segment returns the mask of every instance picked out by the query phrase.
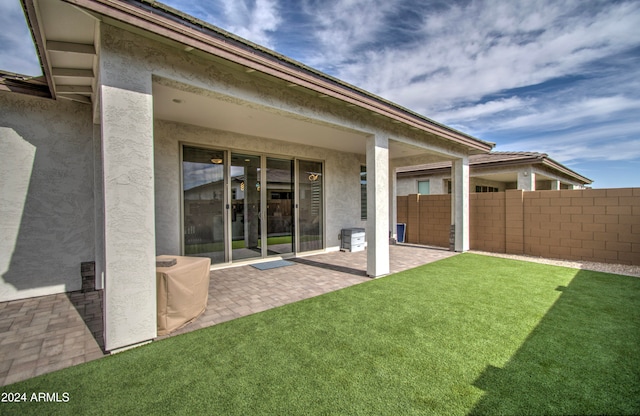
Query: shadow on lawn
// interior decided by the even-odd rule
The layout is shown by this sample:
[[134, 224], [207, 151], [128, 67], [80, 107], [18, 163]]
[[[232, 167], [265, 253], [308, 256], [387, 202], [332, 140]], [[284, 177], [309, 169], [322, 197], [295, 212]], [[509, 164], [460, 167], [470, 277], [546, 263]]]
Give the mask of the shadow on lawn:
[[640, 414], [640, 302], [640, 278], [580, 271], [567, 287], [556, 288], [563, 293], [503, 368], [488, 366], [473, 384], [486, 392], [469, 414]]

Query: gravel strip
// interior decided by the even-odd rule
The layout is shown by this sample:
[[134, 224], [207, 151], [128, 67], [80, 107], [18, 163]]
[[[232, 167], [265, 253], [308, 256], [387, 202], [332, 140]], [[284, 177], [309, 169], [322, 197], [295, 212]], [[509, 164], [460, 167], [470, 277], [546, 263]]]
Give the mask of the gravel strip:
[[636, 266], [582, 261], [572, 261], [551, 259], [521, 255], [515, 255], [471, 250], [471, 253], [504, 258], [513, 259], [566, 267], [580, 269], [624, 275], [631, 276], [640, 277], [640, 266]]

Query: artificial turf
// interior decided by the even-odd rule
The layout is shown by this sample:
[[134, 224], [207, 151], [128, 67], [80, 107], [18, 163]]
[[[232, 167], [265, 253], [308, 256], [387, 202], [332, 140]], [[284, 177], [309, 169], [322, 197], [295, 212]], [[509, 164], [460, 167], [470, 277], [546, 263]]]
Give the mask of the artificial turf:
[[49, 392], [68, 393], [68, 403], [0, 403], [1, 414], [305, 414], [388, 415], [419, 414], [640, 414], [640, 279], [631, 277], [464, 254], [307, 300], [154, 343], [133, 350], [1, 388], [1, 392]]

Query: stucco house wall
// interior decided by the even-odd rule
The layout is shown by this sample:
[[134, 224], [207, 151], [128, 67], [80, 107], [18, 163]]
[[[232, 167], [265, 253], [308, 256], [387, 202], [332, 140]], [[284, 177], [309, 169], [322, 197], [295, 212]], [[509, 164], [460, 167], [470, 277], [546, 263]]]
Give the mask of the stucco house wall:
[[[2, 190], [0, 230], [9, 237], [2, 241], [0, 295], [20, 298], [76, 290], [81, 287], [80, 262], [96, 260], [97, 287], [103, 290], [103, 306], [105, 350], [115, 351], [151, 340], [156, 336], [155, 255], [181, 253], [181, 143], [261, 155], [323, 162], [324, 248], [337, 250], [342, 227], [367, 228], [367, 275], [377, 277], [389, 273], [389, 241], [395, 231], [395, 167], [446, 161], [452, 162], [454, 189], [449, 209], [454, 230], [456, 251], [468, 251], [468, 195], [469, 155], [488, 152], [494, 145], [450, 129], [329, 76], [204, 24], [195, 26], [192, 20], [157, 3], [83, 0], [79, 2], [24, 0], [29, 24], [41, 59], [47, 87], [40, 83], [39, 93], [57, 100], [2, 96], [0, 121]], [[361, 219], [361, 165], [367, 168], [367, 221]], [[53, 70], [81, 65], [68, 52], [83, 54], [82, 67], [71, 76], [56, 76]]]
[[[484, 186], [497, 188], [499, 192], [519, 188], [519, 184], [515, 179], [521, 180], [520, 187], [533, 186], [529, 179], [533, 178], [535, 185], [535, 190], [552, 190], [555, 185], [560, 189], [584, 189], [584, 184], [570, 176], [546, 166], [527, 164], [523, 164], [519, 166], [477, 166], [471, 165], [470, 169], [469, 188], [471, 193], [476, 193], [476, 186]], [[436, 169], [432, 173], [416, 171], [412, 176], [404, 172], [397, 179], [397, 196], [405, 196], [418, 193], [418, 181], [430, 181], [430, 195], [448, 194], [447, 182], [451, 180], [451, 174], [440, 169]], [[512, 176], [514, 180], [493, 179], [499, 177], [504, 178]], [[527, 190], [533, 189], [520, 188]]]
[[0, 301], [31, 297], [81, 289], [80, 263], [94, 259], [93, 134], [90, 106], [67, 101], [57, 101], [0, 91], [0, 194]]
[[430, 185], [430, 194], [438, 194], [447, 193], [444, 185], [445, 176], [441, 175], [421, 175], [423, 176], [409, 177], [397, 177], [397, 184], [396, 188], [398, 196], [404, 196], [418, 193], [418, 182], [425, 181], [429, 181]]
[[[101, 126], [93, 124], [93, 106], [66, 100], [53, 100], [5, 92], [0, 92], [0, 171], [1, 175], [0, 210], [0, 233], [7, 238], [1, 239], [0, 264], [3, 273], [0, 285], [0, 301], [73, 291], [81, 288], [80, 263], [95, 260], [98, 277], [97, 286], [102, 287], [102, 274], [104, 270], [102, 205], [104, 200]], [[342, 228], [367, 226], [360, 218], [360, 166], [366, 162], [364, 156], [259, 137], [245, 135], [156, 119], [153, 124], [156, 254], [180, 254], [180, 233], [180, 142], [199, 145], [323, 161], [325, 172], [325, 247], [336, 250], [340, 244], [338, 237]], [[267, 83], [250, 83], [223, 65], [185, 54], [176, 54], [173, 48], [104, 24], [102, 56], [106, 72], [118, 73], [124, 83], [139, 83], [141, 90], [150, 89], [156, 73], [223, 91], [237, 99], [241, 97], [299, 111], [304, 97], [290, 92], [286, 96]], [[309, 116], [322, 117], [325, 108], [311, 106]], [[324, 118], [346, 122], [345, 115], [324, 113]], [[179, 82], [162, 78], [160, 82], [186, 87]], [[117, 78], [109, 82], [114, 89], [121, 87]], [[96, 197], [100, 207], [93, 204]]]
[[363, 161], [360, 155], [333, 151], [326, 149], [301, 145], [275, 140], [237, 134], [232, 132], [215, 130], [161, 120], [155, 120], [154, 129], [156, 213], [156, 246], [157, 254], [180, 254], [180, 192], [180, 143], [186, 143], [208, 147], [277, 155], [313, 160], [324, 161], [324, 195], [326, 218], [325, 230], [326, 248], [330, 250], [339, 248], [340, 242], [338, 238], [341, 228], [365, 227], [366, 221], [360, 220], [360, 165]]
[[[451, 179], [450, 175], [435, 174], [433, 175], [428, 175], [412, 177], [400, 177], [397, 181], [397, 196], [405, 196], [418, 193], [418, 183], [422, 181], [429, 181], [430, 185], [429, 188], [430, 192], [428, 193], [433, 195], [448, 194], [448, 189], [447, 184]], [[502, 192], [509, 188], [509, 183], [506, 183], [479, 178], [469, 177], [469, 188], [471, 193], [475, 192], [476, 186], [488, 186], [496, 188], [501, 192]], [[514, 188], [515, 190], [515, 184], [513, 184]]]

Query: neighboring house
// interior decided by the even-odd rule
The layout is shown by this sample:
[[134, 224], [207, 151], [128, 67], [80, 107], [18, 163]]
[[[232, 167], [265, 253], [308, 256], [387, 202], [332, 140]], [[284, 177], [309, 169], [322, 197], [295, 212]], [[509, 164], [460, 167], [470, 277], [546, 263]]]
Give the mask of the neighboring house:
[[[591, 184], [592, 180], [585, 177], [548, 157], [546, 153], [530, 152], [493, 152], [486, 154], [471, 155], [469, 159], [470, 175], [470, 192], [503, 192], [510, 189], [518, 189], [530, 191], [537, 190], [582, 189]], [[401, 167], [396, 169], [397, 181], [397, 196], [403, 196], [413, 194], [442, 194], [451, 193], [451, 162], [443, 162]]]
[[[493, 145], [440, 124], [292, 60], [153, 1], [115, 0], [22, 0], [45, 77], [36, 80], [5, 73], [0, 88], [0, 302], [81, 289], [80, 263], [95, 260], [97, 288], [104, 289], [104, 335], [106, 351], [118, 350], [156, 338], [156, 297], [155, 256], [160, 254], [209, 256], [217, 267], [339, 249], [341, 228], [366, 227], [368, 275], [375, 277], [389, 273], [389, 237], [395, 236], [395, 167], [446, 161], [453, 163], [455, 250], [464, 251], [469, 248], [468, 213], [468, 157], [490, 151]], [[365, 213], [361, 213], [361, 172], [366, 171]]]

